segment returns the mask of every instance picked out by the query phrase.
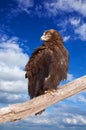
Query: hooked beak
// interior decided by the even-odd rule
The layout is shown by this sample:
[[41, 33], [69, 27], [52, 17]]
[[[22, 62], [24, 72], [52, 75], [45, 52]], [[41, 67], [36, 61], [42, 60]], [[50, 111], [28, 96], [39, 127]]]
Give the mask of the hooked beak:
[[42, 41], [46, 40], [45, 39], [45, 36], [43, 34], [40, 39]]

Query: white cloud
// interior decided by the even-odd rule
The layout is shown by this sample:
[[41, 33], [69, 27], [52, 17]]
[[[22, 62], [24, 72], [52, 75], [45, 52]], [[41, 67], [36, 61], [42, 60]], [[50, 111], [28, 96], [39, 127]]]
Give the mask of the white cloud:
[[[26, 89], [27, 85], [25, 81], [21, 79], [22, 80], [14, 81], [8, 81], [0, 80], [0, 91], [4, 92], [17, 93], [21, 93], [26, 92], [27, 88]], [[16, 73], [17, 73], [17, 72], [16, 71]], [[9, 80], [10, 80], [10, 79], [9, 78]]]
[[86, 23], [83, 24], [79, 26], [79, 27], [75, 29], [75, 33], [78, 34], [81, 40], [86, 41]]
[[63, 39], [64, 42], [67, 42], [70, 38], [69, 34], [68, 36], [64, 36]]
[[[4, 42], [0, 43], [0, 61], [2, 65], [7, 64], [8, 64], [8, 66], [12, 67], [13, 66], [17, 66], [24, 67], [25, 64], [28, 57], [27, 55], [23, 53], [23, 50], [18, 46], [19, 45], [15, 43], [18, 41], [14, 38], [11, 38], [11, 39]], [[22, 60], [21, 58], [22, 56]]]
[[[11, 69], [8, 65], [7, 67], [6, 64], [2, 64], [1, 62], [0, 69], [0, 78], [5, 81], [8, 80], [12, 81], [13, 79], [13, 81], [20, 80], [24, 80], [24, 73], [25, 75], [24, 71], [20, 71], [22, 70], [17, 66], [12, 66]], [[9, 78], [8, 76], [9, 73]]]
[[47, 10], [48, 11], [50, 15], [54, 15], [54, 16], [58, 14], [59, 12], [57, 11], [71, 12], [75, 11], [83, 15], [84, 16], [86, 16], [86, 1], [80, 0], [75, 0], [77, 1], [73, 0], [58, 0], [50, 2], [45, 2], [44, 5]]
[[1, 92], [0, 93], [0, 105], [1, 103], [3, 107], [3, 103], [7, 104], [19, 102], [17, 103], [22, 102], [23, 102], [27, 100], [27, 96], [24, 95], [26, 94], [16, 93], [18, 94], [14, 93], [3, 92], [5, 93]]
[[86, 125], [86, 117], [84, 117], [80, 115], [75, 115], [77, 116], [71, 115], [70, 119], [69, 117], [68, 117], [64, 119], [64, 122], [70, 124], [74, 125], [81, 124]]
[[[0, 91], [3, 92], [3, 96], [4, 95], [6, 99], [10, 100], [19, 99], [21, 98], [21, 95], [17, 95], [17, 94], [21, 94], [22, 93], [27, 92], [27, 81], [25, 79], [25, 73], [24, 69], [25, 65], [27, 62], [29, 58], [27, 54], [24, 53], [22, 48], [19, 47], [18, 42], [18, 38], [14, 37], [10, 38], [12, 39], [3, 38], [2, 42], [0, 42]], [[2, 99], [1, 95], [0, 94], [0, 99]], [[12, 97], [12, 94], [10, 93], [14, 93]], [[8, 93], [8, 96], [7, 94], [5, 93]], [[6, 96], [6, 94], [7, 95], [7, 99]], [[12, 98], [10, 98], [11, 96]], [[9, 96], [10, 94], [10, 97]]]

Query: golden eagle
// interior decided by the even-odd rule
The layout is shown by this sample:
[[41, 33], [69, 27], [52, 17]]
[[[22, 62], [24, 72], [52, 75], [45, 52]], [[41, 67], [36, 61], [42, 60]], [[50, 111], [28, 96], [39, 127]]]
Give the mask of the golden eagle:
[[68, 61], [69, 57], [68, 52], [64, 46], [63, 41], [60, 35], [56, 30], [52, 29], [51, 29], [44, 32], [41, 38], [41, 40], [45, 41], [42, 46], [38, 47], [32, 54], [32, 55], [29, 60], [25, 67], [25, 71], [26, 71], [25, 77], [29, 79], [28, 87], [28, 91], [30, 98], [31, 99], [40, 95], [44, 94], [46, 90], [47, 91], [51, 91], [57, 89], [58, 86], [61, 80], [63, 80], [67, 78], [68, 66]]

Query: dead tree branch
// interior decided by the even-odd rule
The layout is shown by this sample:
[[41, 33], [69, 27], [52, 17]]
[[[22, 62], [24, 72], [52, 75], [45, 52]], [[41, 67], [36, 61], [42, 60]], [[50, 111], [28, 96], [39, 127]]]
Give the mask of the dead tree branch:
[[2, 123], [8, 121], [13, 121], [21, 119], [34, 114], [54, 104], [57, 102], [61, 101], [62, 100], [78, 93], [86, 89], [86, 76], [84, 76], [82, 77], [77, 79], [65, 85], [64, 85], [61, 87], [55, 92], [54, 91], [54, 95], [52, 95], [49, 93], [47, 93], [31, 100], [24, 103], [19, 104], [15, 104], [8, 106], [10, 107], [1, 108], [0, 111], [0, 123]]

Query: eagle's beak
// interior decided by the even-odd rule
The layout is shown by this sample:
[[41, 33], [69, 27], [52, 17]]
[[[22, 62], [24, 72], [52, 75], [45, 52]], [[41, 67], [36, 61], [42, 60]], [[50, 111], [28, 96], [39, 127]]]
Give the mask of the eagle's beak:
[[45, 39], [45, 36], [43, 34], [40, 39], [42, 41], [46, 40]]

